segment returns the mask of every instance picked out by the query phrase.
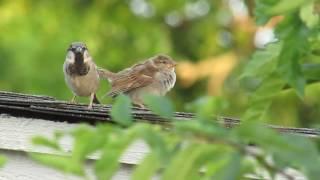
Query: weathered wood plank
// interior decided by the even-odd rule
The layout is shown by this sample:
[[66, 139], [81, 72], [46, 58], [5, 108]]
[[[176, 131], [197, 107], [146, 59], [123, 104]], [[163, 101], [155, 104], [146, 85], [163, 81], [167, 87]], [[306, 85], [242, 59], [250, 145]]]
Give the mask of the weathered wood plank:
[[[28, 157], [26, 153], [16, 151], [0, 150], [0, 154], [7, 156], [8, 161], [4, 167], [0, 171], [0, 179], [3, 180], [62, 180], [69, 180], [98, 179], [94, 175], [94, 167], [92, 161], [87, 161], [85, 168], [86, 176], [87, 178], [80, 177], [65, 173], [46, 166], [40, 164], [32, 160]], [[120, 168], [115, 174], [111, 180], [129, 180], [133, 170], [134, 170], [134, 165], [121, 164]]]
[[[0, 149], [28, 152], [34, 152], [52, 154], [56, 154], [58, 153], [50, 149], [44, 148], [37, 146], [32, 146], [31, 139], [36, 136], [41, 136], [49, 138], [53, 137], [55, 131], [69, 131], [74, 128], [78, 126], [78, 124], [65, 122], [56, 122], [38, 119], [26, 118], [19, 118], [13, 117], [9, 115], [0, 115]], [[125, 152], [121, 158], [119, 162], [126, 164], [138, 164], [149, 151], [148, 147], [143, 141], [139, 140], [133, 143]], [[63, 138], [59, 141], [61, 148], [65, 153], [71, 152], [73, 140], [68, 136]], [[97, 159], [100, 155], [94, 154], [88, 158]]]

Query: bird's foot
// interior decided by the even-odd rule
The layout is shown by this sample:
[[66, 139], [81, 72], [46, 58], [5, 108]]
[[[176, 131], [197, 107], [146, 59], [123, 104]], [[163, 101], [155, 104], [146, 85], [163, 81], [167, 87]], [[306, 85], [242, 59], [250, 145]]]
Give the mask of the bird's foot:
[[133, 105], [141, 109], [147, 109], [143, 103], [134, 103]]
[[76, 101], [76, 96], [73, 96], [71, 100], [70, 99], [69, 103], [74, 104], [78, 103]]

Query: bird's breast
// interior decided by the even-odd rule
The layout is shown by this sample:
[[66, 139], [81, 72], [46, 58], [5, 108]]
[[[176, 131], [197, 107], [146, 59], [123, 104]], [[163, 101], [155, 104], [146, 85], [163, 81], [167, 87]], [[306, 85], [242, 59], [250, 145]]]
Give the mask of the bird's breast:
[[163, 72], [159, 72], [159, 73], [156, 78], [158, 79], [158, 83], [160, 84], [161, 88], [164, 92], [164, 94], [173, 88], [175, 84], [176, 80], [176, 75], [174, 71], [165, 71]]
[[66, 82], [69, 87], [76, 95], [81, 96], [88, 96], [92, 93], [96, 92], [98, 88], [99, 84], [99, 76], [94, 64], [92, 64], [91, 67], [89, 65], [88, 72], [84, 75], [79, 75], [76, 73], [74, 74], [70, 73], [70, 66], [69, 69], [66, 65], [64, 68], [65, 78]]
[[75, 63], [71, 64], [69, 64], [64, 68], [66, 68], [66, 72], [71, 76], [84, 76], [88, 74], [90, 70], [90, 65], [89, 65], [86, 63], [79, 64]]

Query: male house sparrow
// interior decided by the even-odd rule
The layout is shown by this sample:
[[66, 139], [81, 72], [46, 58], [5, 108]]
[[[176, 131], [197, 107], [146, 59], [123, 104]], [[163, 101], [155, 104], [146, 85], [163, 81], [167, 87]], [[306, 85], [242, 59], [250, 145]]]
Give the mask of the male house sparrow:
[[90, 96], [90, 102], [87, 108], [91, 109], [93, 103], [99, 103], [99, 102], [95, 94], [99, 86], [99, 77], [96, 66], [92, 58], [89, 54], [88, 50], [85, 44], [81, 42], [73, 42], [69, 47], [67, 51], [67, 55], [63, 67], [64, 74], [66, 83], [72, 91], [74, 95], [71, 102], [74, 102], [77, 95], [78, 96], [86, 97]]
[[122, 93], [128, 95], [131, 99], [132, 103], [141, 107], [144, 107], [143, 102], [143, 95], [148, 94], [163, 96], [171, 89], [173, 88], [176, 81], [176, 75], [174, 70], [177, 63], [168, 56], [164, 55], [157, 55], [145, 61], [134, 65], [117, 73], [112, 73], [106, 69], [104, 72], [100, 68], [100, 77], [108, 79], [111, 84], [111, 90], [107, 93], [107, 97], [108, 96], [114, 97]]

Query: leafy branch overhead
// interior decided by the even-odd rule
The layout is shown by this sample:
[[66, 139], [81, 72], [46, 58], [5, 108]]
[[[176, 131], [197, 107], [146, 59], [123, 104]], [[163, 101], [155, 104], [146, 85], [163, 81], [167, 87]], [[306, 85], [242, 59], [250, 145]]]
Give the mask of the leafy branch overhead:
[[317, 78], [319, 81], [320, 74], [319, 63], [313, 63], [312, 58], [316, 58], [314, 52], [320, 48], [319, 43], [320, 39], [319, 32], [319, 14], [314, 11], [317, 1], [310, 0], [306, 1], [302, 0], [297, 0], [271, 1], [267, 0], [259, 1], [257, 0], [255, 9], [256, 21], [258, 24], [263, 25], [271, 19], [277, 16], [281, 16], [282, 20], [275, 28], [276, 41], [270, 44], [264, 49], [256, 51], [242, 73], [241, 78], [252, 78], [260, 80], [255, 92], [253, 92], [249, 101], [249, 107], [247, 111], [244, 115], [244, 120], [263, 119], [264, 112], [267, 111], [275, 96], [282, 92], [283, 88], [287, 85], [293, 88], [298, 96], [302, 99], [304, 96], [304, 91], [307, 80]]

